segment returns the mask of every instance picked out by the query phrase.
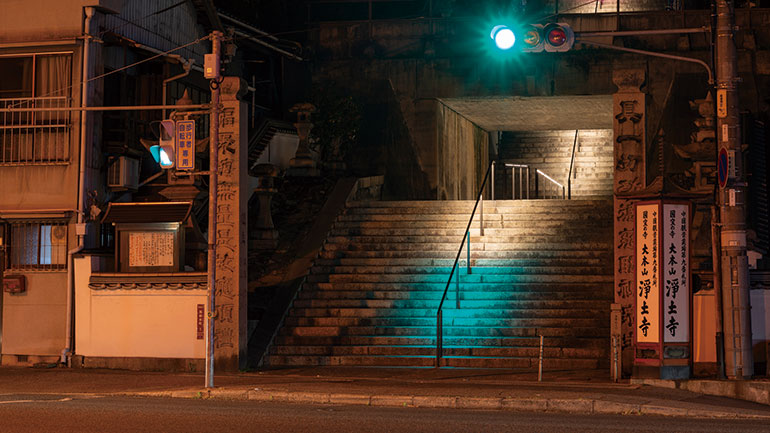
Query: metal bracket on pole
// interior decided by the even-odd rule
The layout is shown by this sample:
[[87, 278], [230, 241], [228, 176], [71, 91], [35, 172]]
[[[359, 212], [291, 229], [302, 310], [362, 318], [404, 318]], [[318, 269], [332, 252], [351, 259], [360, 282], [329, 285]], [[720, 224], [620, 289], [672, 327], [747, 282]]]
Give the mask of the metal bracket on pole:
[[623, 47], [598, 42], [589, 40], [579, 39], [574, 43], [581, 43], [586, 45], [590, 45], [612, 50], [627, 52], [637, 54], [670, 59], [675, 60], [696, 63], [702, 66], [707, 70], [708, 76], [708, 81], [711, 86], [715, 83], [712, 68], [707, 63], [699, 59], [656, 52]]

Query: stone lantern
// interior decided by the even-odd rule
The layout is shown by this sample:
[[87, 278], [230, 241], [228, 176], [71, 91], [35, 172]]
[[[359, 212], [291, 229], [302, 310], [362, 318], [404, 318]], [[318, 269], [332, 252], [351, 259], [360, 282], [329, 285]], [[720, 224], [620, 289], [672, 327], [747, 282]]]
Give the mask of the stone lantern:
[[309, 103], [299, 103], [290, 108], [290, 112], [297, 113], [297, 122], [293, 124], [296, 127], [299, 139], [299, 143], [294, 158], [291, 159], [288, 174], [292, 176], [297, 176], [314, 177], [319, 175], [319, 171], [316, 164], [311, 155], [308, 145], [308, 138], [313, 126], [311, 122], [311, 114], [316, 111], [316, 107]]
[[250, 247], [256, 249], [276, 249], [278, 242], [278, 232], [275, 228], [271, 213], [271, 204], [273, 195], [277, 192], [275, 185], [275, 179], [279, 173], [279, 169], [275, 165], [269, 164], [260, 164], [255, 167], [255, 174], [257, 177], [258, 186], [254, 191], [259, 201], [259, 212], [254, 227], [250, 229]]

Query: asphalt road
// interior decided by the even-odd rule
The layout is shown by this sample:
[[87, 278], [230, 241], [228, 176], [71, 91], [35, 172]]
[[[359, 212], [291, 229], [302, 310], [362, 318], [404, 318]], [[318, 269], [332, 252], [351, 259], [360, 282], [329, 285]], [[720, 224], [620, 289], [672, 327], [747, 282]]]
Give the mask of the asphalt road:
[[42, 395], [0, 394], [0, 432], [97, 432], [101, 433], [124, 432], [269, 432], [273, 433], [302, 432], [360, 433], [365, 432], [658, 432], [770, 432], [767, 421], [694, 419], [646, 416], [596, 416], [530, 412], [443, 410], [408, 408], [384, 408], [360, 406], [308, 405], [238, 401], [68, 395]]

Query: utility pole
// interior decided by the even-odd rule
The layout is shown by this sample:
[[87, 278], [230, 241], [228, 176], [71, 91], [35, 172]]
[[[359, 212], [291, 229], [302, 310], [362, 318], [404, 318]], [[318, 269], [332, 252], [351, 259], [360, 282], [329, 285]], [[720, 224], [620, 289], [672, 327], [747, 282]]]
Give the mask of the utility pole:
[[716, 32], [717, 36], [716, 56], [717, 70], [717, 113], [718, 173], [720, 182], [717, 199], [720, 212], [721, 270], [723, 316], [726, 376], [731, 379], [744, 379], [753, 377], [753, 365], [746, 225], [746, 210], [747, 186], [742, 157], [737, 81], [738, 83], [736, 48], [734, 40], [734, 10], [732, 1], [716, 0], [717, 24]]
[[[210, 76], [211, 100], [210, 130], [209, 151], [210, 155], [209, 174], [208, 251], [207, 261], [208, 273], [208, 318], [206, 338], [206, 355], [205, 380], [207, 388], [214, 388], [215, 330], [216, 310], [215, 295], [216, 269], [216, 226], [218, 158], [219, 115], [220, 109], [219, 66], [222, 32], [214, 31], [211, 35], [213, 62], [205, 65], [207, 78]], [[207, 71], [211, 66], [212, 72]]]

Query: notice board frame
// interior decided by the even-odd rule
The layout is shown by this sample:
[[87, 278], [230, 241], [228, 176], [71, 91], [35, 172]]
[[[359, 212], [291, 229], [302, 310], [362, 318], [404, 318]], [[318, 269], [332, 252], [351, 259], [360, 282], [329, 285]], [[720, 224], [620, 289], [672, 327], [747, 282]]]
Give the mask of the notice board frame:
[[[162, 223], [114, 223], [116, 231], [115, 241], [116, 272], [138, 273], [143, 272], [181, 272], [184, 262], [184, 258], [185, 236], [183, 224], [178, 222], [166, 222]], [[172, 236], [172, 264], [168, 266], [131, 266], [129, 261], [130, 257], [130, 245], [129, 241], [131, 233], [170, 233]]]

